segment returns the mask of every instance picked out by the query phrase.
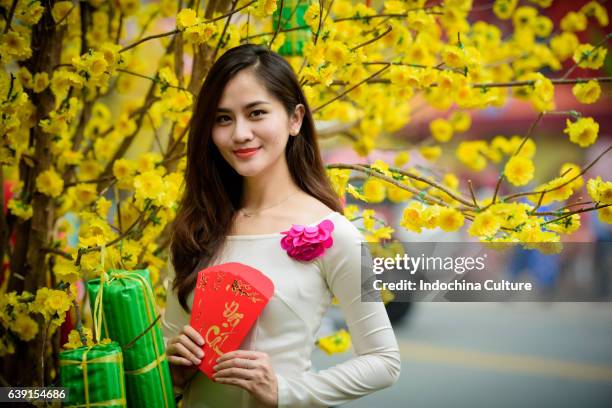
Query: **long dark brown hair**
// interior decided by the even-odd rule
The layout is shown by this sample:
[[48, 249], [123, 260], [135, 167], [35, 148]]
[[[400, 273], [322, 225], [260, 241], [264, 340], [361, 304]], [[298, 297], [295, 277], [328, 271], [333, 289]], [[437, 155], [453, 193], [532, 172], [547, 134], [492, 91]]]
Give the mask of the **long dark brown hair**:
[[305, 114], [299, 134], [295, 137], [289, 137], [285, 153], [291, 177], [300, 189], [319, 200], [335, 211], [341, 211], [341, 205], [326, 176], [316, 140], [316, 132], [310, 109], [291, 66], [278, 54], [262, 46], [245, 44], [229, 50], [213, 64], [199, 93], [193, 114], [187, 147], [187, 161], [185, 173], [185, 189], [174, 223], [171, 248], [172, 262], [177, 276], [172, 285], [182, 306], [188, 313], [187, 296], [194, 288], [198, 270], [210, 264], [219, 252], [232, 225], [236, 212], [240, 207], [243, 190], [243, 178], [224, 159], [212, 141], [212, 130], [218, 104], [226, 84], [242, 69], [251, 68], [254, 74], [269, 93], [281, 102], [290, 116], [298, 104], [305, 105]]

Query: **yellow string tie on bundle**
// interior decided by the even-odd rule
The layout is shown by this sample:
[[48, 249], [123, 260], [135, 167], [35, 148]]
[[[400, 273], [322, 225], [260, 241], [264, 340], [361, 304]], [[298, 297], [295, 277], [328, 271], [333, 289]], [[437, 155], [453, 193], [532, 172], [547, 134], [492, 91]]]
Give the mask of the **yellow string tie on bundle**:
[[[100, 266], [102, 270], [100, 277], [100, 283], [99, 290], [96, 297], [94, 304], [94, 309], [92, 315], [94, 327], [94, 343], [97, 343], [101, 341], [101, 327], [103, 320], [103, 293], [105, 284], [108, 279], [108, 275], [106, 272], [105, 266], [106, 248], [104, 244], [103, 244], [100, 251], [101, 255], [100, 262]], [[105, 328], [108, 337], [108, 331], [106, 327]]]

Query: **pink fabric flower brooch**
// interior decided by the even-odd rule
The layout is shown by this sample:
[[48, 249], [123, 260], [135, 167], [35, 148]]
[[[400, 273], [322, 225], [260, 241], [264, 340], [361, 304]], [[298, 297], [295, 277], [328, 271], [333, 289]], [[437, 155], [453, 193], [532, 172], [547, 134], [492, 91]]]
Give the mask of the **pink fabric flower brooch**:
[[333, 222], [329, 220], [325, 220], [315, 226], [292, 225], [290, 230], [282, 232], [284, 236], [281, 240], [281, 247], [286, 250], [289, 256], [300, 261], [310, 261], [322, 255], [326, 249], [331, 247], [333, 243], [332, 232], [334, 228]]

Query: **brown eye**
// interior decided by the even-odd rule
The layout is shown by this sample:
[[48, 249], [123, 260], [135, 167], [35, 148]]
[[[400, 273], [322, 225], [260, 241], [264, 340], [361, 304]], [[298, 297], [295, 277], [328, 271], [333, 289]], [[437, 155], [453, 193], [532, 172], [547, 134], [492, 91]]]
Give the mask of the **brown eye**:
[[255, 110], [252, 112], [250, 113], [253, 114], [257, 112], [262, 113], [259, 115], [255, 115], [258, 116], [262, 116], [260, 115], [265, 113], [265, 111], [261, 110]]
[[226, 115], [219, 115], [221, 116], [217, 116], [215, 120], [217, 124], [218, 123], [224, 123], [223, 118], [230, 118]]

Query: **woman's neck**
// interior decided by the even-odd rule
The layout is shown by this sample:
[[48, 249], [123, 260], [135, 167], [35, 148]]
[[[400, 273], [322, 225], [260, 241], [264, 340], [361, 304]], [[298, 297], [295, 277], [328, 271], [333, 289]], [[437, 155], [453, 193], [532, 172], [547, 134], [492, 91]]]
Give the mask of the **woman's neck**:
[[292, 178], [287, 167], [285, 167], [285, 171], [265, 172], [257, 176], [251, 177], [245, 177], [244, 182], [242, 207], [251, 210], [257, 210], [271, 206], [299, 191], [299, 187], [295, 183]]

